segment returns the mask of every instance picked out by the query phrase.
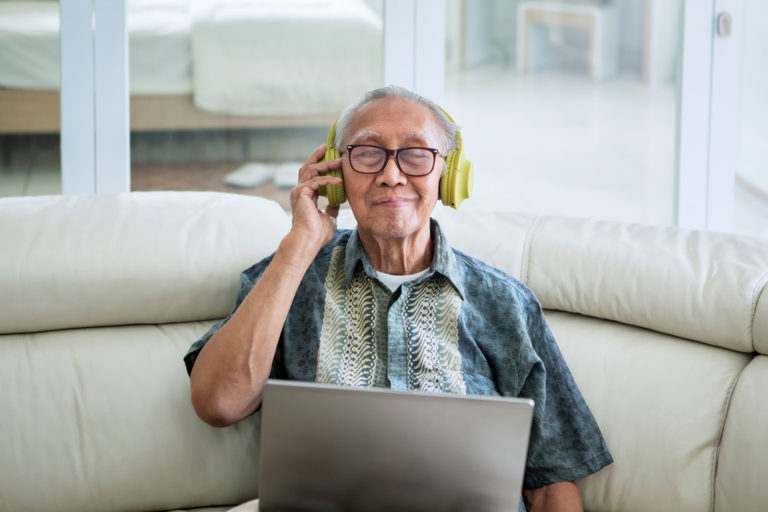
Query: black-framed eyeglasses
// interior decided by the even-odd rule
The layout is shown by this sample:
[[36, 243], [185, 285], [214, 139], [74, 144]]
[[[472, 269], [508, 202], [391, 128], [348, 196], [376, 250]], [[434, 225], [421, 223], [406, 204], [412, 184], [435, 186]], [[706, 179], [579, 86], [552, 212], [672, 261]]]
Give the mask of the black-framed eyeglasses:
[[390, 156], [394, 156], [396, 164], [400, 171], [409, 176], [424, 176], [430, 174], [434, 168], [437, 155], [444, 157], [437, 149], [424, 147], [411, 147], [395, 149], [389, 149], [373, 145], [347, 145], [350, 165], [354, 171], [363, 174], [377, 174], [385, 168]]

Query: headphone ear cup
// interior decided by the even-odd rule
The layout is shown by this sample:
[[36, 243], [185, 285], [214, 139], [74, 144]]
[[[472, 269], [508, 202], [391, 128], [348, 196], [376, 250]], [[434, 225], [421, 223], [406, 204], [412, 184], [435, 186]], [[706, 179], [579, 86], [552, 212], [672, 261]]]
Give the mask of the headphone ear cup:
[[[346, 200], [346, 196], [343, 182], [338, 185], [329, 185], [321, 187], [320, 186], [319, 195], [327, 196], [329, 204], [329, 206], [337, 206], [343, 204]], [[331, 146], [326, 152], [322, 161], [327, 161], [341, 158], [341, 153]], [[342, 168], [339, 168], [328, 171], [325, 175], [343, 178]]]
[[440, 192], [442, 203], [455, 209], [458, 209], [462, 201], [470, 197], [472, 193], [474, 177], [474, 168], [472, 162], [465, 159], [462, 149], [457, 149], [450, 152], [446, 159], [446, 169], [441, 179], [440, 186]]

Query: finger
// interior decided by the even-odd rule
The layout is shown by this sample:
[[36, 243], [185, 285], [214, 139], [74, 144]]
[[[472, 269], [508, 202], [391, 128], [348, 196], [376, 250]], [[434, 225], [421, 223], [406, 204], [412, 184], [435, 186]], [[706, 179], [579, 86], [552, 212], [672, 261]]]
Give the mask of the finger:
[[335, 222], [336, 222], [340, 208], [340, 206], [336, 205], [338, 206], [327, 206], [324, 211], [324, 213], [331, 217], [334, 221]]
[[322, 186], [327, 185], [337, 185], [342, 183], [343, 179], [333, 176], [318, 176], [298, 184], [291, 192], [291, 196], [297, 198], [301, 196], [309, 196], [316, 199], [318, 189]]
[[315, 164], [321, 161], [324, 157], [326, 150], [326, 144], [321, 144], [318, 148], [313, 151], [301, 166], [298, 172], [299, 182], [306, 172], [310, 165]]
[[299, 181], [300, 183], [308, 181], [331, 170], [337, 169], [341, 168], [341, 159], [328, 160], [329, 161], [306, 165], [302, 167], [299, 173]]
[[309, 182], [303, 183], [296, 186], [290, 193], [290, 202], [291, 210], [295, 213], [297, 208], [301, 208], [300, 205], [304, 205], [303, 208], [310, 204], [317, 210], [319, 195], [318, 189], [322, 186], [327, 185], [338, 185], [343, 181], [339, 178], [328, 176], [319, 176]]
[[324, 173], [330, 170], [337, 169], [341, 167], [341, 158], [326, 161], [325, 162], [321, 162], [312, 166], [317, 172]]
[[326, 152], [327, 148], [326, 144], [321, 144], [308, 158], [305, 162], [303, 167], [321, 161], [324, 156]]
[[343, 179], [335, 176], [323, 175], [319, 175], [312, 178], [312, 179], [302, 183], [300, 186], [306, 187], [316, 191], [318, 189], [322, 186], [329, 185], [337, 185], [342, 183]]

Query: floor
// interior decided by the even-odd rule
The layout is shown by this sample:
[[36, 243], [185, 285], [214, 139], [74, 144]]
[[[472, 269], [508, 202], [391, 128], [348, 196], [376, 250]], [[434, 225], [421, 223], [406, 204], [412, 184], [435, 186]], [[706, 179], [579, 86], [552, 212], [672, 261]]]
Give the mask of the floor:
[[[633, 77], [596, 83], [583, 74], [562, 75], [552, 74], [522, 75], [492, 68], [456, 79], [448, 90], [446, 105], [465, 128], [463, 133], [467, 150], [474, 160], [478, 172], [476, 206], [505, 204], [517, 209], [539, 213], [557, 213], [652, 224], [673, 224], [674, 199], [675, 99], [672, 89], [650, 90]], [[494, 179], [485, 178], [490, 173]]]
[[[477, 169], [475, 193], [467, 208], [485, 209], [489, 207], [546, 214], [560, 214], [655, 225], [675, 225], [675, 196], [677, 103], [675, 86], [649, 88], [631, 75], [595, 82], [584, 74], [538, 74], [522, 75], [502, 69], [491, 67], [453, 76], [448, 82], [445, 106], [464, 127], [462, 131], [466, 149]], [[768, 151], [763, 143], [750, 145], [750, 138], [764, 141], [768, 135], [764, 122], [759, 133], [742, 134], [741, 168], [735, 184], [732, 232], [768, 238]]]
[[[676, 99], [673, 87], [650, 89], [632, 77], [595, 82], [580, 74], [563, 75], [549, 74], [520, 75], [497, 66], [449, 76], [444, 105], [461, 126], [466, 154], [476, 165], [475, 195], [461, 207], [468, 209], [500, 209], [549, 214], [566, 214], [600, 219], [663, 225], [674, 224]], [[269, 183], [248, 190], [226, 186], [224, 176], [248, 160], [303, 160], [326, 136], [316, 129], [277, 134], [268, 131], [199, 136], [137, 136], [132, 142], [132, 190], [214, 190], [267, 196], [288, 208], [288, 190]], [[60, 193], [58, 137], [0, 137], [0, 196], [31, 195]], [[768, 196], [744, 180], [736, 180], [734, 232], [768, 237]]]
[[290, 209], [289, 189], [277, 187], [271, 182], [253, 188], [240, 188], [228, 186], [224, 182], [226, 175], [238, 166], [234, 164], [218, 164], [214, 163], [202, 164], [150, 164], [134, 165], [132, 170], [131, 183], [132, 190], [150, 191], [155, 190], [210, 190], [260, 196], [275, 200], [286, 210]]

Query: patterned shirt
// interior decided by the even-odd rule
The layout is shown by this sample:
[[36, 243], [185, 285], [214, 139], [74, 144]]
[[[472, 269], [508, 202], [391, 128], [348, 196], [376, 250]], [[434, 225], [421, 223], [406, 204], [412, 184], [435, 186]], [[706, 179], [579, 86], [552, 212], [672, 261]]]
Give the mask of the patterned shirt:
[[[376, 271], [367, 256], [355, 230], [339, 230], [332, 241], [323, 247], [305, 274], [287, 316], [273, 363], [270, 377], [356, 386], [378, 386], [401, 390], [440, 391], [461, 394], [494, 395], [532, 398], [535, 406], [524, 485], [527, 489], [583, 477], [613, 462], [603, 438], [566, 365], [547, 324], [539, 302], [527, 287], [511, 276], [450, 247], [436, 221], [430, 221], [435, 254], [429, 272], [413, 281], [404, 283], [394, 293], [376, 279]], [[235, 310], [261, 276], [271, 260], [271, 256], [242, 272]], [[192, 345], [184, 359], [189, 372], [206, 341], [227, 321], [226, 317]]]

